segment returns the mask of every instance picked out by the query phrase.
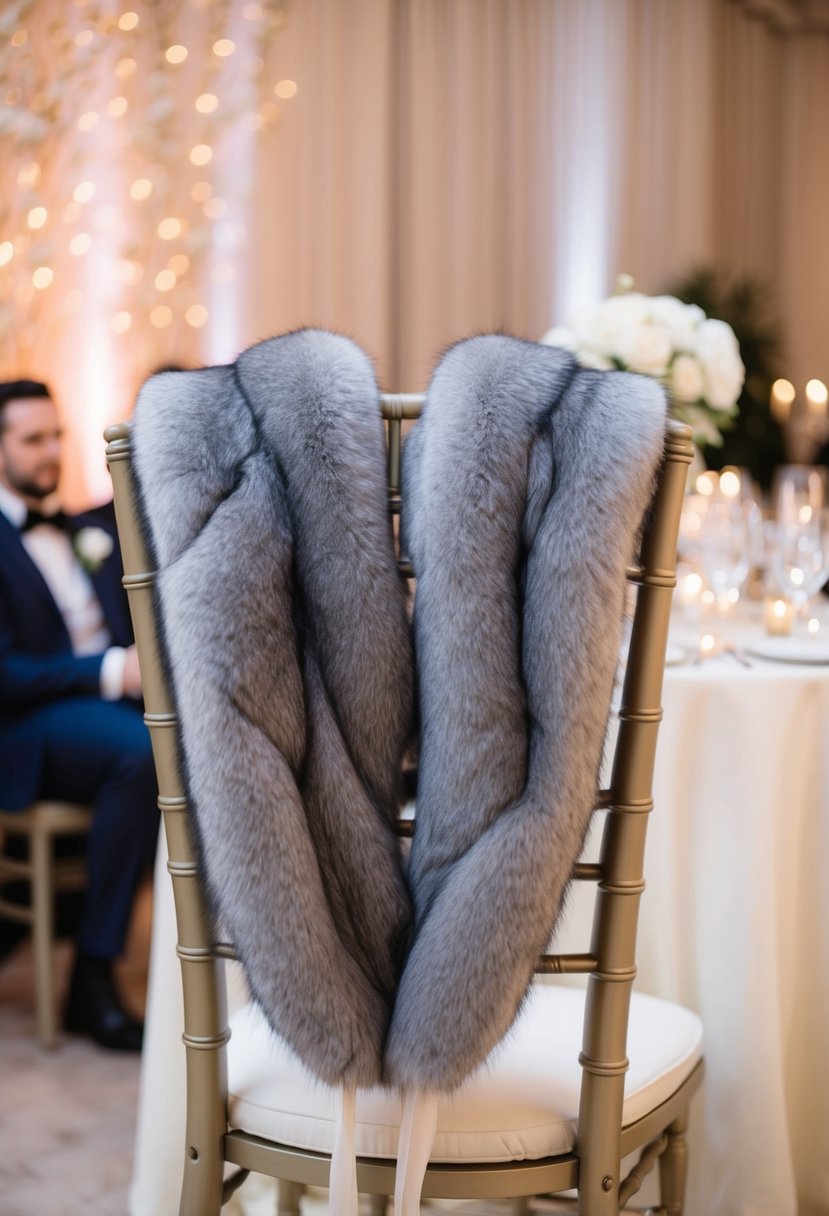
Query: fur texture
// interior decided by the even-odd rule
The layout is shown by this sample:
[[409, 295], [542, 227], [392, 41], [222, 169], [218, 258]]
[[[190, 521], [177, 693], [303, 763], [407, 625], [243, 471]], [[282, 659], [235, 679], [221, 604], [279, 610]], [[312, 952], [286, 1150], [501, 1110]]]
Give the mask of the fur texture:
[[413, 657], [387, 514], [383, 439], [374, 379], [366, 357], [349, 341], [320, 331], [304, 331], [254, 346], [233, 367], [156, 376], [143, 388], [135, 414], [135, 467], [157, 561], [164, 641], [180, 723], [183, 758], [214, 910], [240, 949], [252, 991], [274, 1027], [321, 1080], [369, 1085], [382, 1079], [418, 1089], [453, 1089], [509, 1029], [554, 926], [592, 808], [620, 635], [624, 579], [662, 448], [665, 407], [658, 385], [642, 377], [581, 371], [566, 352], [504, 337], [473, 338], [449, 350], [432, 378], [425, 410], [404, 448], [404, 532], [417, 578], [415, 629], [420, 719], [417, 825], [409, 872], [415, 931], [400, 975], [412, 908], [391, 826], [413, 714]]
[[368, 360], [350, 341], [334, 335], [307, 330], [269, 341], [245, 353], [234, 367], [156, 375], [142, 388], [135, 415], [135, 469], [159, 570], [158, 595], [188, 783], [213, 908], [240, 952], [252, 992], [270, 1021], [312, 1071], [329, 1083], [375, 1084], [410, 915], [394, 830], [402, 756], [412, 729], [412, 666], [404, 587], [396, 569], [387, 510], [383, 435], [377, 388]]
[[463, 341], [448, 352], [433, 377], [424, 413], [404, 451], [404, 534], [416, 576], [415, 631], [420, 711], [420, 755], [415, 836], [409, 874], [417, 914], [414, 939], [399, 987], [387, 1051], [389, 1074], [399, 1085], [448, 1090], [458, 1085], [508, 1031], [531, 981], [534, 963], [552, 934], [592, 810], [620, 641], [625, 577], [663, 446], [665, 397], [657, 384], [642, 377], [577, 370], [571, 356], [556, 349], [496, 335]]

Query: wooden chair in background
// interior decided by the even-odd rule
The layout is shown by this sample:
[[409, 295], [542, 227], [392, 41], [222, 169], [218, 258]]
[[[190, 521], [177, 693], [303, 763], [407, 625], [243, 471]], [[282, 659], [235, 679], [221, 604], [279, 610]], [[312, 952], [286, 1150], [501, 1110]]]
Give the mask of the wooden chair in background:
[[[42, 1045], [51, 1049], [56, 1045], [58, 1024], [54, 977], [54, 927], [56, 895], [61, 892], [83, 889], [86, 881], [86, 863], [83, 857], [56, 857], [54, 845], [57, 839], [87, 833], [93, 813], [89, 807], [65, 802], [41, 801], [21, 811], [0, 810], [0, 917], [31, 926], [35, 969], [35, 997], [37, 1028]], [[24, 857], [16, 856], [9, 843], [15, 839], [27, 842]], [[10, 897], [8, 887], [21, 885], [26, 894], [21, 901]]]

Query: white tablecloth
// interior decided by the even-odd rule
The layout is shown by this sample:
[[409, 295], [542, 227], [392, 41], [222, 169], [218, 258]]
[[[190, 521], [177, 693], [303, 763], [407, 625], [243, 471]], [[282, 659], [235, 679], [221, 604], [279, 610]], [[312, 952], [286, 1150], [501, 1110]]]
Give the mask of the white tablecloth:
[[706, 1083], [699, 1097], [692, 1147], [688, 1216], [788, 1216], [829, 1213], [829, 882], [829, 666], [800, 668], [756, 661], [750, 670], [727, 657], [667, 673], [655, 784], [655, 810], [649, 832], [638, 955], [640, 989], [680, 1001], [701, 1013], [705, 1029]]
[[[664, 708], [646, 863], [647, 886], [640, 920], [638, 988], [685, 1004], [701, 1013], [705, 1027], [706, 1083], [694, 1103], [687, 1216], [829, 1216], [829, 1052], [826, 1047], [829, 1018], [829, 696], [829, 666], [790, 666], [757, 660], [747, 669], [728, 656], [666, 671]], [[171, 892], [161, 850], [158, 870], [146, 1042], [130, 1216], [176, 1216], [183, 1137], [184, 1077], [179, 980]], [[568, 912], [564, 943], [586, 914], [578, 896]]]

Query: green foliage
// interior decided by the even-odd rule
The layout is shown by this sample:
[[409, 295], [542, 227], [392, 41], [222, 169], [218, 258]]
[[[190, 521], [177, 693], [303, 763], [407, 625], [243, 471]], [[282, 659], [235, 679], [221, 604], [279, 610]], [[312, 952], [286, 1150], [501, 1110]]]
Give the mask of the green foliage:
[[739, 399], [739, 412], [724, 432], [722, 447], [705, 447], [705, 459], [709, 467], [716, 469], [731, 465], [747, 468], [764, 489], [769, 489], [776, 466], [786, 461], [782, 428], [771, 415], [769, 403], [771, 385], [775, 377], [781, 342], [772, 293], [769, 286], [750, 276], [734, 277], [712, 268], [700, 267], [669, 288], [668, 292], [683, 301], [700, 306], [708, 316], [726, 321], [734, 330], [746, 372], [745, 384]]

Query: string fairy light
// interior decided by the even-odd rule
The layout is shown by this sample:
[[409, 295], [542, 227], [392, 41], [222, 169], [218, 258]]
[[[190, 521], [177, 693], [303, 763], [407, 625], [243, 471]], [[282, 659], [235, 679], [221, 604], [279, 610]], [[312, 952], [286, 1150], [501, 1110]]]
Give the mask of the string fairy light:
[[174, 240], [182, 233], [182, 223], [180, 219], [176, 217], [166, 217], [158, 224], [157, 231], [162, 240]]
[[82, 256], [87, 253], [91, 245], [91, 238], [89, 234], [83, 232], [75, 235], [71, 240], [69, 245], [70, 253], [74, 256]]
[[124, 334], [131, 328], [132, 322], [132, 316], [127, 310], [118, 311], [112, 318], [111, 323], [112, 330], [117, 334]]
[[[209, 302], [201, 285], [230, 282], [235, 274], [231, 250], [244, 240], [245, 228], [232, 218], [236, 184], [228, 175], [225, 134], [236, 124], [257, 130], [280, 117], [279, 102], [297, 95], [296, 81], [265, 79], [265, 58], [288, 9], [289, 0], [266, 0], [237, 7], [201, 3], [186, 44], [175, 40], [157, 5], [129, 5], [129, 0], [73, 0], [68, 21], [54, 24], [33, 40], [28, 1], [16, 6], [17, 17], [0, 46], [0, 67], [12, 155], [0, 169], [5, 197], [13, 200], [0, 221], [0, 267], [6, 268], [0, 287], [0, 351], [22, 347], [24, 332], [32, 343], [47, 340], [49, 318], [64, 318], [107, 304], [102, 320], [113, 335], [170, 330], [182, 338], [181, 322], [195, 332], [209, 323]], [[81, 265], [93, 249], [110, 258], [113, 271], [105, 294], [92, 278], [80, 290]], [[248, 87], [216, 87], [234, 55]], [[151, 266], [161, 241], [171, 244], [170, 256]], [[139, 129], [118, 121], [133, 112], [143, 115]], [[231, 32], [229, 8], [246, 23]], [[122, 157], [115, 175], [105, 162]], [[71, 148], [70, 174], [67, 178], [65, 148]], [[215, 249], [223, 250], [224, 260], [215, 260]], [[106, 43], [106, 64], [98, 54]]]
[[171, 309], [165, 305], [158, 305], [152, 309], [149, 315], [150, 322], [155, 328], [162, 329], [167, 327], [171, 323], [173, 314]]
[[151, 196], [153, 189], [153, 183], [147, 178], [142, 178], [135, 179], [130, 188], [130, 194], [133, 199], [137, 201], [143, 201]]
[[212, 160], [213, 154], [212, 148], [206, 144], [199, 144], [190, 149], [189, 158], [192, 164], [200, 167], [206, 165]]
[[182, 253], [176, 253], [168, 260], [168, 268], [178, 278], [186, 274], [190, 266], [190, 258], [186, 255]]
[[204, 305], [197, 303], [188, 307], [185, 313], [185, 320], [192, 328], [200, 328], [205, 324], [208, 319], [208, 310]]

